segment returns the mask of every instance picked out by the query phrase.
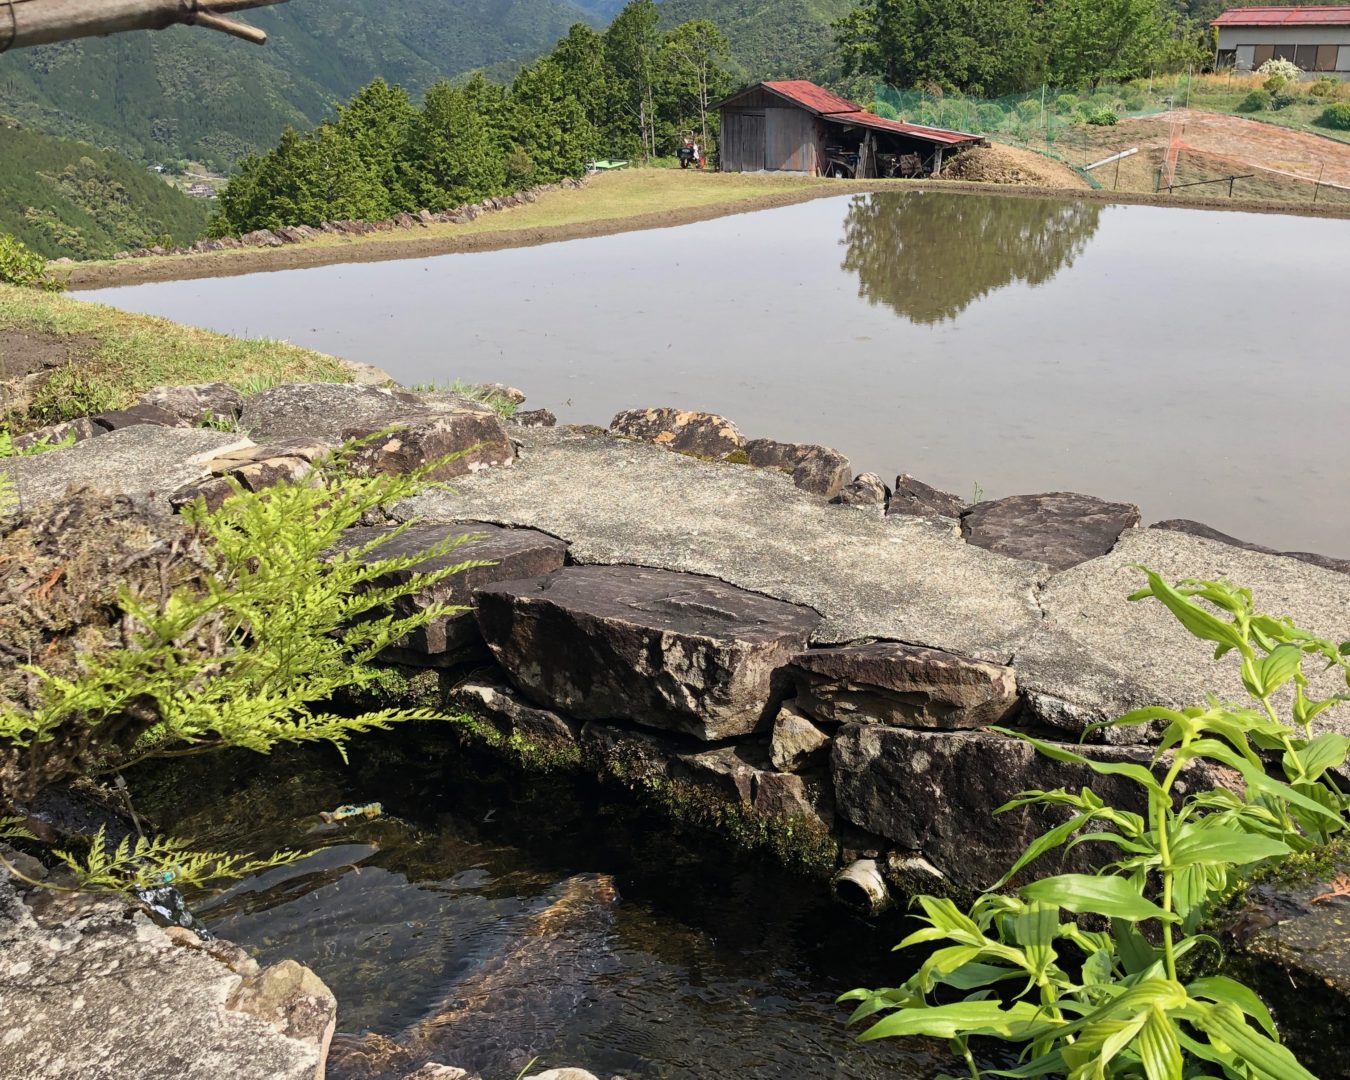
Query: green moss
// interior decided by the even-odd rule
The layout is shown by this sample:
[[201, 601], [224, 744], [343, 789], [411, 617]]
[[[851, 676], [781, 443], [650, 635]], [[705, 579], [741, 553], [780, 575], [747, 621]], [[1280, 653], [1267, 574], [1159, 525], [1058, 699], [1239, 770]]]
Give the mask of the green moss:
[[750, 465], [750, 458], [748, 452], [742, 449], [738, 449], [726, 455], [722, 460], [730, 464], [745, 465]]

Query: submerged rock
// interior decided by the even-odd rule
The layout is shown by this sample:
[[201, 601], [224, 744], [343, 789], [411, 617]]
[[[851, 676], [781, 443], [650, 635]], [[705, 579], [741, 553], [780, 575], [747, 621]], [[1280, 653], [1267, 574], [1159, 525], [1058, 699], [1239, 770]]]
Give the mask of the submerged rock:
[[821, 619], [814, 611], [741, 590], [715, 579], [637, 567], [571, 567], [542, 578], [488, 586], [478, 593], [478, 619], [486, 641], [513, 681], [539, 703], [585, 720], [619, 719], [711, 740], [749, 733], [766, 722], [773, 672], [804, 646]]
[[745, 438], [730, 420], [715, 414], [666, 408], [626, 410], [614, 416], [609, 428], [610, 433], [628, 438], [651, 443], [694, 456], [709, 459], [722, 459], [745, 447]]
[[820, 721], [875, 723], [927, 729], [977, 728], [1006, 720], [1017, 708], [1017, 685], [1014, 670], [951, 653], [896, 643], [879, 642], [874, 644], [808, 651], [794, 658], [788, 672], [797, 690], [797, 706], [805, 715]]
[[1123, 532], [1139, 525], [1140, 511], [1136, 505], [1110, 502], [1095, 497], [1066, 492], [1014, 496], [977, 505], [962, 513], [960, 529], [967, 542], [1014, 558], [1043, 563], [1058, 572], [1112, 551]]

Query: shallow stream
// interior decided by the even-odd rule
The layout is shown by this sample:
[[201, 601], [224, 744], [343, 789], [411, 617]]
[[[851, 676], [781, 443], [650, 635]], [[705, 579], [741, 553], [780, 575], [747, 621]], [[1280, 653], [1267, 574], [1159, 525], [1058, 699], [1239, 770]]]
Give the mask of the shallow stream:
[[[358, 742], [348, 768], [327, 751], [213, 759], [206, 766], [165, 769], [132, 785], [138, 801], [168, 831], [239, 850], [298, 848], [313, 853], [299, 864], [266, 872], [196, 907], [211, 930], [248, 948], [264, 964], [289, 957], [311, 966], [338, 996], [338, 1031], [330, 1077], [402, 1076], [428, 1059], [481, 1071], [485, 1080], [510, 1080], [536, 1055], [540, 1068], [574, 1065], [605, 1079], [835, 1078], [914, 1080], [934, 1076], [950, 1059], [929, 1044], [856, 1044], [844, 1026], [848, 1011], [833, 999], [857, 985], [893, 985], [908, 972], [888, 950], [905, 930], [900, 925], [870, 926], [826, 902], [826, 889], [763, 864], [733, 860], [660, 820], [633, 816], [569, 780], [556, 785], [494, 775], [489, 765], [465, 758], [423, 731]], [[383, 817], [324, 826], [318, 811], [375, 800], [383, 803]], [[408, 1059], [369, 1032], [416, 1051]]]
[[912, 191], [829, 199], [685, 226], [519, 249], [163, 283], [85, 293], [88, 298], [238, 334], [275, 337], [382, 366], [405, 384], [459, 380], [511, 382], [565, 421], [605, 424], [620, 409], [664, 405], [718, 412], [735, 420], [748, 436], [830, 444], [889, 481], [902, 471], [968, 498], [1066, 489], [1141, 504], [1146, 521], [1185, 516], [1255, 542], [1349, 558], [1350, 400], [1350, 220]]

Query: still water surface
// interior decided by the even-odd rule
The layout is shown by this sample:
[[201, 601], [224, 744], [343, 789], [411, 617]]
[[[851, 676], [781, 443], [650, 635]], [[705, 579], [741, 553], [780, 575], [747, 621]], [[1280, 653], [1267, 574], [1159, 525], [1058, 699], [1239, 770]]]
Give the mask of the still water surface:
[[1146, 521], [1187, 516], [1252, 541], [1350, 558], [1350, 302], [1350, 221], [918, 192], [843, 197], [668, 229], [503, 251], [144, 285], [87, 294], [106, 302], [232, 333], [276, 337], [384, 367], [403, 383], [461, 380], [514, 383], [565, 421], [606, 423], [619, 409], [666, 404], [731, 416], [748, 435], [830, 444], [889, 480], [902, 471], [966, 497], [1070, 489], [1141, 504]]
[[[757, 863], [735, 862], [697, 837], [681, 837], [663, 820], [627, 815], [570, 777], [556, 785], [498, 776], [425, 730], [413, 736], [389, 735], [357, 741], [347, 768], [330, 752], [289, 752], [169, 771], [167, 783], [131, 783], [138, 803], [168, 831], [233, 850], [297, 849], [312, 853], [303, 862], [264, 873], [195, 908], [214, 932], [248, 948], [264, 964], [290, 957], [311, 966], [337, 995], [339, 1032], [329, 1076], [400, 1078], [431, 1059], [481, 1072], [485, 1080], [512, 1080], [531, 1056], [543, 1067], [575, 1066], [631, 1080], [926, 1080], [951, 1067], [943, 1048], [926, 1043], [858, 1045], [844, 1025], [849, 1011], [833, 999], [857, 985], [894, 985], [909, 973], [889, 948], [907, 931], [901, 924], [871, 927], [826, 902], [825, 887]], [[381, 799], [384, 816], [325, 827], [318, 811]], [[399, 1059], [399, 1045], [414, 1048], [411, 1059]]]

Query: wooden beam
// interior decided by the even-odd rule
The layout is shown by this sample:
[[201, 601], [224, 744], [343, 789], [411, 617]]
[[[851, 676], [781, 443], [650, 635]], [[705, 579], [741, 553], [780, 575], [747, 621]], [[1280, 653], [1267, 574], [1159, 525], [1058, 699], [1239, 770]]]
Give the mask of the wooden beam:
[[90, 36], [99, 36], [128, 31], [162, 29], [175, 24], [198, 25], [230, 34], [258, 44], [266, 43], [266, 34], [259, 29], [223, 16], [228, 13], [282, 3], [287, 0], [0, 0], [0, 51]]

